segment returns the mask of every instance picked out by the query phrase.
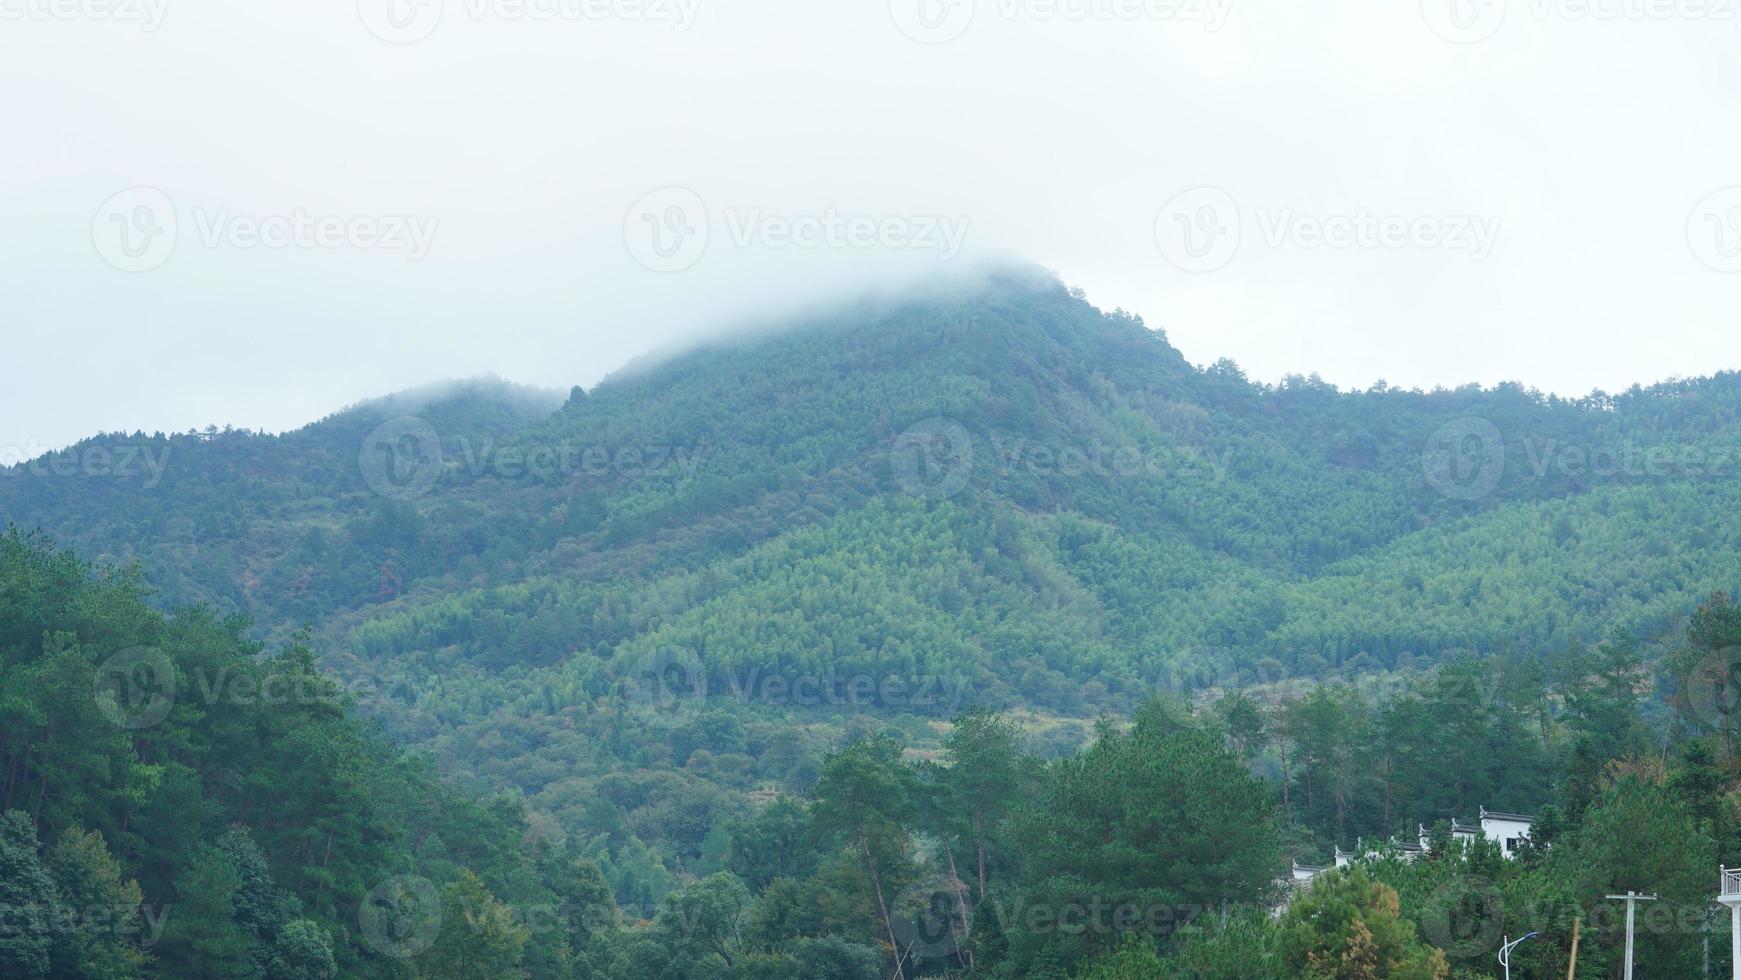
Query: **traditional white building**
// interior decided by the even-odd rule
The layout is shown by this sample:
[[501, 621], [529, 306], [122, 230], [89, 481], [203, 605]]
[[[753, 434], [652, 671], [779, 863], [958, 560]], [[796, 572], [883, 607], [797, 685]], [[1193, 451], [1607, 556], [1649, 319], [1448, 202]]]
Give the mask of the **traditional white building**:
[[1732, 976], [1737, 980], [1741, 980], [1741, 869], [1732, 869], [1720, 867], [1718, 902], [1729, 909], [1732, 917], [1731, 932], [1731, 940]]
[[[1533, 820], [1531, 816], [1486, 810], [1484, 806], [1479, 809], [1479, 822], [1469, 822], [1453, 818], [1451, 822], [1452, 839], [1466, 841], [1485, 840], [1495, 842], [1506, 858], [1516, 858], [1522, 842], [1528, 838]], [[1406, 841], [1393, 838], [1387, 843], [1403, 860], [1412, 861], [1427, 853], [1430, 845], [1428, 828], [1423, 824], [1417, 824], [1417, 841]], [[1292, 865], [1290, 878], [1285, 880], [1289, 893], [1308, 887], [1313, 879], [1330, 868], [1301, 864], [1295, 860]], [[1382, 849], [1356, 841], [1355, 851], [1343, 851], [1338, 845], [1334, 851], [1334, 868], [1346, 868], [1359, 857], [1378, 855]]]
[[1487, 810], [1483, 807], [1480, 811], [1480, 831], [1486, 839], [1498, 842], [1503, 853], [1508, 857], [1516, 857], [1520, 844], [1529, 837], [1533, 819], [1529, 816]]
[[[1473, 824], [1455, 818], [1451, 819], [1451, 832], [1454, 840], [1473, 841], [1483, 837], [1483, 830], [1480, 824]], [[1417, 834], [1418, 842], [1423, 850], [1429, 848], [1429, 829], [1423, 824], [1417, 824]]]

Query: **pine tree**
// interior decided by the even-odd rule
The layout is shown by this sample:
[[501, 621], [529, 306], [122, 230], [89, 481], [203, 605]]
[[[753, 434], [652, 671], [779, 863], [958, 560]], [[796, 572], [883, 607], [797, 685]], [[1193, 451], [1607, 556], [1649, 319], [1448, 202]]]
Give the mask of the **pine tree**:
[[1311, 888], [1294, 900], [1278, 925], [1280, 956], [1290, 975], [1315, 980], [1443, 980], [1450, 972], [1444, 953], [1419, 940], [1414, 924], [1401, 916], [1396, 891], [1369, 878], [1364, 870], [1357, 868], [1346, 871], [1333, 871], [1313, 881]]
[[331, 936], [315, 922], [304, 918], [287, 922], [278, 934], [271, 950], [265, 972], [266, 980], [329, 980], [337, 974], [337, 966], [334, 955]]
[[84, 977], [93, 980], [124, 980], [139, 976], [148, 958], [137, 940], [143, 896], [137, 881], [125, 880], [120, 864], [112, 857], [101, 834], [73, 827], [62, 833], [61, 838], [49, 852], [48, 863], [66, 907], [106, 927], [82, 928], [62, 937], [55, 950], [55, 974]]
[[163, 970], [170, 975], [216, 978], [247, 978], [259, 976], [257, 951], [246, 929], [236, 920], [235, 896], [244, 884], [240, 873], [218, 849], [208, 847], [199, 851], [175, 883], [177, 899], [164, 934], [161, 957]]
[[531, 937], [529, 928], [516, 920], [514, 910], [497, 899], [477, 876], [468, 870], [461, 870], [455, 880], [443, 890], [441, 928], [433, 946], [419, 958], [419, 966], [429, 977], [444, 980], [511, 980], [527, 976], [521, 968], [522, 951]]
[[41, 859], [35, 829], [27, 813], [8, 811], [0, 815], [0, 917], [4, 917], [0, 933], [0, 976], [41, 977], [49, 974], [52, 927], [63, 911], [54, 881]]

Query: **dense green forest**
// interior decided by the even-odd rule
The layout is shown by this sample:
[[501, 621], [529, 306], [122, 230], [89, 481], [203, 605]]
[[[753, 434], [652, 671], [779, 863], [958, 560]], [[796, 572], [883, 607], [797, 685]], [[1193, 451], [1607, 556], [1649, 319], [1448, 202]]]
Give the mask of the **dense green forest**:
[[[0, 568], [0, 859], [6, 908], [145, 908], [141, 929], [0, 928], [0, 955], [25, 975], [741, 977], [1491, 975], [1487, 922], [1543, 933], [1519, 954], [1541, 976], [1569, 952], [1569, 914], [1584, 917], [1579, 970], [1613, 972], [1615, 936], [1599, 890], [1636, 887], [1705, 912], [1718, 861], [1733, 861], [1733, 757], [1723, 696], [1704, 675], [1733, 629], [1726, 591], [1741, 585], [1741, 378], [1733, 374], [1566, 400], [1521, 388], [1341, 391], [1312, 377], [1257, 384], [1228, 362], [1197, 369], [1136, 317], [1100, 311], [1049, 276], [1007, 270], [971, 287], [859, 303], [642, 364], [565, 396], [483, 379], [365, 402], [294, 432], [111, 433], [0, 472], [0, 525], [13, 525]], [[1479, 807], [1536, 813], [1543, 846], [1514, 861], [1444, 845], [1420, 863], [1383, 857], [1268, 916], [1290, 859], [1322, 865], [1341, 849], [1476, 815]], [[1704, 918], [1647, 937], [1657, 976], [1701, 976]], [[1161, 913], [1166, 923], [1061, 929], [1031, 919], [1081, 907]]]
[[[1710, 916], [1716, 866], [1741, 856], [1737, 732], [1710, 684], [1731, 682], [1741, 613], [1723, 593], [1706, 599], [1656, 676], [1629, 635], [1553, 657], [1463, 657], [1382, 692], [1335, 683], [1267, 701], [1233, 692], [1197, 706], [1156, 694], [1126, 722], [1102, 719], [1087, 747], [1045, 759], [1019, 722], [977, 706], [960, 711], [930, 754], [887, 726], [868, 725], [829, 743], [802, 785], [706, 814], [707, 797], [656, 772], [600, 781], [578, 805], [610, 809], [635, 796], [650, 839], [685, 842], [684, 874], [670, 876], [648, 852], [560, 834], [513, 792], [480, 798], [448, 784], [351, 715], [352, 706], [299, 642], [269, 653], [243, 635], [241, 623], [189, 608], [167, 617], [149, 608], [136, 575], [105, 573], [14, 531], [0, 540], [0, 967], [5, 976], [876, 978], [886, 976], [1185, 978], [1492, 976], [1499, 937], [1538, 933], [1515, 961], [1525, 976], [1562, 976], [1576, 932], [1583, 977], [1616, 975], [1621, 926], [1602, 896], [1636, 888], [1661, 902], [1640, 932], [1638, 956], [1654, 976], [1695, 977], [1726, 968], [1721, 921]], [[766, 759], [775, 731], [706, 706], [647, 749], [688, 755], [684, 770], [718, 780], [758, 741]], [[1488, 842], [1453, 842], [1448, 821], [1487, 803], [1540, 808], [1532, 836], [1515, 859]], [[1288, 894], [1286, 859], [1321, 859], [1364, 836], [1361, 860]], [[1429, 852], [1411, 862], [1383, 842], [1419, 821], [1434, 824]], [[1651, 699], [1671, 712], [1658, 726], [1646, 722]]]

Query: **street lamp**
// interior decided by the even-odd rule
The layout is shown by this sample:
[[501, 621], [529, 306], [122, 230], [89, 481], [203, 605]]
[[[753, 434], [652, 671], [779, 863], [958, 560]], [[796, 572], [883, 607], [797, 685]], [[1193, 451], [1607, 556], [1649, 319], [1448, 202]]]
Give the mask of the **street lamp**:
[[1505, 980], [1510, 980], [1509, 963], [1511, 953], [1515, 947], [1527, 940], [1536, 936], [1537, 932], [1531, 932], [1514, 941], [1505, 942], [1502, 936], [1502, 946], [1497, 957], [1505, 972]]

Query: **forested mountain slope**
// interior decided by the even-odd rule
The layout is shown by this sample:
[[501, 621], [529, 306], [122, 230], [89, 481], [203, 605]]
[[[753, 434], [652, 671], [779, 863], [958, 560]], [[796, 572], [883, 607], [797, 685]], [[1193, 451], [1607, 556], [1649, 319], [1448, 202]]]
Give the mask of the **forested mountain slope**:
[[[1579, 712], [1591, 677], [1609, 676], [1628, 705], [1685, 681], [1669, 657], [1699, 599], [1741, 583], [1741, 379], [1733, 373], [1569, 401], [1518, 388], [1344, 392], [1309, 378], [1254, 384], [1227, 362], [1199, 370], [1137, 318], [1098, 310], [1050, 277], [1016, 270], [915, 298], [869, 300], [635, 366], [567, 398], [487, 379], [369, 401], [282, 436], [230, 431], [102, 436], [0, 473], [0, 525], [17, 524], [104, 566], [135, 562], [159, 609], [211, 606], [170, 618], [220, 638], [238, 668], [267, 649], [316, 652], [361, 709], [465, 783], [451, 801], [431, 782], [392, 796], [397, 827], [433, 804], [472, 820], [470, 790], [509, 791], [497, 836], [587, 863], [586, 883], [565, 863], [530, 872], [480, 855], [461, 862], [399, 841], [356, 857], [343, 901], [323, 897], [323, 879], [283, 881], [334, 937], [337, 962], [368, 965], [369, 951], [332, 930], [353, 917], [358, 881], [413, 863], [446, 884], [450, 863], [473, 868], [497, 896], [605, 888], [633, 916], [649, 915], [686, 882], [732, 867], [779, 795], [819, 793], [828, 751], [852, 736], [896, 730], [922, 763], [944, 749], [947, 721], [976, 703], [1008, 709], [1040, 757], [1070, 757], [1100, 712], [1131, 713], [1154, 692], [1402, 675], [1425, 686], [1424, 700], [1318, 691], [1251, 729], [1242, 699], [1213, 700], [1249, 768], [1280, 785], [1296, 857], [1484, 806], [1536, 807], [1570, 747], [1556, 715]], [[178, 874], [106, 817], [79, 812], [60, 822], [98, 829], [149, 895], [175, 895]], [[13, 645], [20, 664], [47, 655], [41, 633], [77, 615], [33, 597]], [[14, 537], [17, 578], [68, 557]], [[263, 827], [259, 845], [287, 876], [307, 857]], [[213, 788], [207, 830], [245, 815], [248, 804]], [[1436, 798], [1446, 735], [1456, 729], [1459, 782]], [[530, 945], [525, 956], [580, 957], [588, 937]], [[117, 602], [150, 625], [132, 586]], [[1587, 652], [1618, 628], [1601, 660]]]
[[[1247, 382], [1231, 364], [1195, 370], [1156, 332], [1122, 313], [1103, 314], [1047, 277], [1012, 271], [971, 287], [910, 302], [868, 301], [763, 334], [713, 344], [618, 376], [552, 410], [556, 398], [490, 381], [367, 403], [282, 437], [230, 432], [163, 437], [108, 435], [0, 477], [0, 516], [106, 561], [140, 560], [165, 605], [201, 600], [250, 615], [269, 637], [312, 622], [333, 648], [365, 659], [477, 670], [553, 669], [582, 677], [660, 646], [682, 648], [717, 670], [952, 672], [1053, 709], [1092, 709], [1081, 700], [1174, 677], [1226, 677], [1268, 658], [1292, 673], [1383, 667], [1501, 643], [1558, 643], [1616, 621], [1653, 635], [1702, 592], [1734, 580], [1736, 440], [1741, 387], [1731, 375], [1567, 402], [1518, 389], [1346, 392], [1300, 377], [1273, 387]], [[132, 476], [95, 470], [92, 449], [157, 461]]]

